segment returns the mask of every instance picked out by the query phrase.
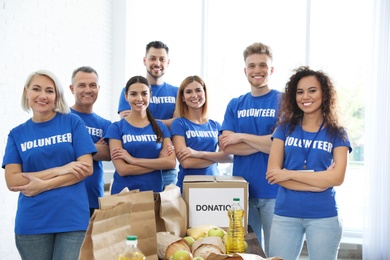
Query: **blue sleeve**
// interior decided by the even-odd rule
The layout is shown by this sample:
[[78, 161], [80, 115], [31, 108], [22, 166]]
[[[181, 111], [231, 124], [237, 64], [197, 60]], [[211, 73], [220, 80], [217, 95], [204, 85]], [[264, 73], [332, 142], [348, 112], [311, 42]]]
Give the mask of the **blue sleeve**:
[[222, 127], [220, 123], [217, 121], [212, 120], [214, 121], [212, 122], [215, 122], [217, 130], [218, 130], [218, 136], [222, 135], [221, 134], [221, 131]]
[[236, 99], [232, 99], [228, 104], [224, 117], [223, 123], [222, 124], [221, 131], [227, 130], [229, 131], [236, 132], [235, 123], [235, 112], [233, 109]]
[[176, 135], [181, 136], [185, 136], [185, 131], [186, 131], [183, 124], [183, 120], [181, 118], [177, 118], [173, 120], [170, 128], [171, 134], [172, 136]]
[[274, 130], [276, 131], [272, 134], [271, 139], [272, 141], [275, 138], [284, 141], [286, 140], [286, 127], [280, 126], [279, 126]]
[[168, 128], [165, 124], [160, 121], [157, 120], [157, 122], [160, 128], [163, 133], [164, 138], [171, 138], [171, 136], [170, 132]]
[[346, 132], [344, 128], [343, 131], [343, 137], [341, 138], [336, 138], [334, 145], [334, 147], [344, 146], [348, 147], [349, 151], [350, 154], [352, 151], [353, 150], [349, 140], [347, 132]]
[[16, 145], [15, 141], [11, 133], [11, 131], [8, 136], [8, 140], [7, 141], [2, 164], [2, 168], [6, 168], [4, 167], [8, 164], [22, 164], [22, 158], [21, 158], [17, 148]]
[[114, 139], [121, 140], [121, 133], [119, 125], [120, 121], [119, 121], [111, 124], [108, 128], [106, 133], [104, 137], [105, 142], [108, 143], [109, 143], [109, 139]]
[[122, 111], [127, 110], [131, 110], [131, 108], [127, 101], [125, 97], [125, 92], [126, 88], [123, 88], [121, 92], [120, 98], [119, 99], [118, 110], [118, 114]]

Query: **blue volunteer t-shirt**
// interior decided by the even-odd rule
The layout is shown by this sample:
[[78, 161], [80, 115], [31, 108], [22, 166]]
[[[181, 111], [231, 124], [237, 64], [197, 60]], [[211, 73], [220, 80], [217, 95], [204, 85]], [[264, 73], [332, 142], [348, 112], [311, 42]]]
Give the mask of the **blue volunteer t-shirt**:
[[[196, 124], [185, 118], [182, 117], [174, 119], [171, 125], [171, 135], [174, 136], [176, 135], [184, 137], [187, 147], [191, 148], [198, 151], [204, 151], [215, 152], [217, 151], [218, 141], [219, 132], [221, 127], [219, 123], [213, 120], [209, 120], [203, 124]], [[189, 175], [219, 175], [217, 164], [216, 163], [204, 168], [188, 168], [184, 169], [180, 164], [179, 169], [177, 186], [182, 187], [184, 176]]]
[[[31, 119], [11, 130], [8, 136], [7, 144], [2, 165], [3, 169], [8, 164], [18, 164], [22, 165], [22, 171], [26, 173], [40, 171], [65, 165], [71, 162], [76, 161], [78, 157], [87, 154], [96, 154], [96, 149], [87, 132], [84, 122], [77, 116], [73, 114], [63, 114], [57, 113], [55, 117], [47, 122], [35, 123]], [[20, 235], [66, 232], [80, 230], [86, 230], [89, 222], [89, 209], [87, 192], [83, 180], [75, 184], [46, 191], [34, 196], [28, 197], [19, 192], [18, 205], [15, 222], [15, 233]]]
[[[84, 179], [88, 194], [90, 208], [99, 208], [98, 197], [104, 197], [104, 174], [102, 162], [100, 161], [93, 160], [93, 166], [94, 170], [92, 175]], [[86, 126], [88, 132], [94, 144], [97, 142], [102, 138], [103, 138], [108, 128], [111, 124], [111, 121], [108, 120], [101, 117], [95, 113], [82, 113], [75, 110], [71, 108], [71, 112], [79, 116], [84, 122]]]
[[[226, 130], [238, 133], [245, 133], [255, 135], [268, 135], [273, 133], [277, 119], [281, 94], [278, 90], [270, 90], [270, 92], [262, 96], [255, 97], [248, 93], [237, 98], [232, 99], [229, 103], [226, 110], [221, 130]], [[233, 164], [233, 176], [242, 176], [249, 184], [249, 198], [255, 198], [269, 199], [276, 197], [278, 185], [269, 185], [265, 177], [269, 155], [261, 152], [259, 152], [245, 156], [234, 155]]]
[[[324, 171], [333, 163], [333, 154], [334, 148], [341, 146], [345, 146], [349, 148], [350, 153], [352, 149], [346, 133], [344, 138], [330, 136], [325, 126], [316, 136], [317, 132], [305, 132], [300, 125], [297, 125], [292, 133], [288, 133], [288, 126], [278, 126], [272, 138], [280, 139], [285, 142], [285, 147], [283, 167], [289, 170], [303, 170], [306, 152], [307, 156], [307, 164], [306, 170], [314, 170], [314, 172], [307, 172], [307, 174], [315, 174], [316, 171]], [[324, 218], [337, 216], [338, 212], [335, 196], [335, 189], [331, 187], [322, 192], [317, 192], [295, 191], [280, 186], [277, 196], [275, 206], [275, 214], [288, 217], [303, 218]], [[330, 170], [328, 174], [332, 174]]]
[[[152, 94], [150, 100], [149, 109], [154, 118], [163, 120], [172, 118], [175, 109], [177, 93], [178, 93], [178, 87], [176, 87], [164, 82], [162, 85], [151, 85]], [[123, 88], [122, 93], [120, 97], [118, 108], [118, 113], [124, 110], [132, 110], [129, 104], [125, 98], [125, 88]]]
[[[105, 139], [114, 139], [121, 140], [123, 148], [132, 156], [138, 158], [145, 158], [147, 159], [158, 158], [162, 148], [162, 143], [156, 141], [157, 137], [153, 130], [152, 125], [150, 124], [142, 128], [135, 127], [129, 124], [125, 119], [120, 119], [122, 120], [112, 123], [108, 129]], [[115, 170], [114, 175], [114, 179], [111, 192], [112, 194], [116, 194], [122, 191], [126, 186], [130, 190], [138, 189], [141, 191], [153, 190], [155, 192], [159, 192], [163, 191], [162, 170], [156, 170], [145, 174], [137, 175], [120, 176]], [[162, 122], [158, 121], [157, 122], [163, 133], [164, 138], [169, 138], [171, 137], [168, 129]]]

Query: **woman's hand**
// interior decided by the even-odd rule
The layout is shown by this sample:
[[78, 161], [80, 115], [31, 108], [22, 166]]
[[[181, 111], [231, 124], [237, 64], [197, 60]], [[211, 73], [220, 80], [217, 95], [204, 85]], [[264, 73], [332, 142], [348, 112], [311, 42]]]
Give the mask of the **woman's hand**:
[[114, 160], [121, 159], [125, 161], [127, 163], [131, 165], [135, 158], [128, 153], [127, 150], [124, 149], [120, 147], [116, 147], [118, 148], [114, 148], [111, 153], [111, 159]]
[[179, 161], [184, 160], [191, 157], [192, 158], [202, 158], [201, 153], [201, 152], [195, 150], [189, 147], [186, 147], [178, 151], [176, 155]]
[[76, 178], [81, 179], [85, 178], [85, 177], [89, 176], [89, 172], [90, 170], [91, 164], [81, 161], [73, 161], [61, 167], [58, 167], [58, 175], [72, 174], [76, 176]]
[[165, 148], [164, 146], [160, 152], [160, 156], [158, 157], [169, 157], [173, 152], [174, 154], [175, 149], [174, 151], [174, 146], [170, 145], [166, 145]]
[[10, 187], [10, 190], [13, 191], [17, 192], [18, 191], [28, 197], [35, 196], [45, 191], [46, 191], [45, 181], [33, 176], [30, 174], [22, 173], [22, 176], [29, 180], [28, 184], [22, 186], [18, 186]]
[[285, 181], [290, 180], [290, 176], [289, 172], [285, 169], [276, 169], [268, 171], [267, 171], [266, 175], [266, 179], [267, 179], [269, 184], [276, 184]]

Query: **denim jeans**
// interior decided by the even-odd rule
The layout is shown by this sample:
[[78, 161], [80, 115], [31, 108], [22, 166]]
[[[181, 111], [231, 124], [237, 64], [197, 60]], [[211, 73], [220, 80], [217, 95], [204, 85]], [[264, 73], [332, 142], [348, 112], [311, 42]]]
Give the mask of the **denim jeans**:
[[27, 235], [15, 235], [16, 246], [22, 259], [23, 260], [78, 260], [79, 256], [80, 249], [85, 236], [85, 231], [73, 231], [75, 232], [53, 233], [49, 234]]
[[162, 170], [163, 186], [164, 187], [170, 184], [175, 184], [176, 186], [177, 180], [177, 176], [178, 172], [177, 169], [172, 169], [170, 170]]
[[301, 252], [304, 241], [304, 237], [306, 234], [306, 240], [309, 256], [310, 259], [321, 260], [328, 260], [337, 259], [340, 241], [342, 236], [342, 222], [338, 216], [329, 218], [309, 219], [293, 218], [274, 215], [271, 231], [270, 244], [270, 255], [274, 256], [278, 256], [286, 260], [294, 260], [298, 259]]
[[249, 198], [249, 206], [248, 223], [252, 228], [256, 236], [266, 255], [268, 256], [269, 248], [269, 241], [273, 215], [274, 215], [275, 199], [267, 199]]

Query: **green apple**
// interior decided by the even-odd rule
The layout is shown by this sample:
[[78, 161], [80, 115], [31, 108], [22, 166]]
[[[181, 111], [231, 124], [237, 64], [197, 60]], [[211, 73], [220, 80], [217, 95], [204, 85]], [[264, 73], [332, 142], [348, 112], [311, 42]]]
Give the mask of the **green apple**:
[[221, 239], [223, 238], [225, 234], [223, 229], [219, 227], [214, 227], [210, 229], [209, 228], [208, 235], [209, 237], [213, 236], [217, 236], [221, 238]]
[[193, 258], [193, 257], [192, 253], [188, 251], [183, 249], [180, 249], [176, 251], [175, 252], [173, 255], [172, 260], [192, 260]]
[[183, 238], [187, 243], [190, 247], [191, 247], [195, 240], [192, 236], [187, 236]]

